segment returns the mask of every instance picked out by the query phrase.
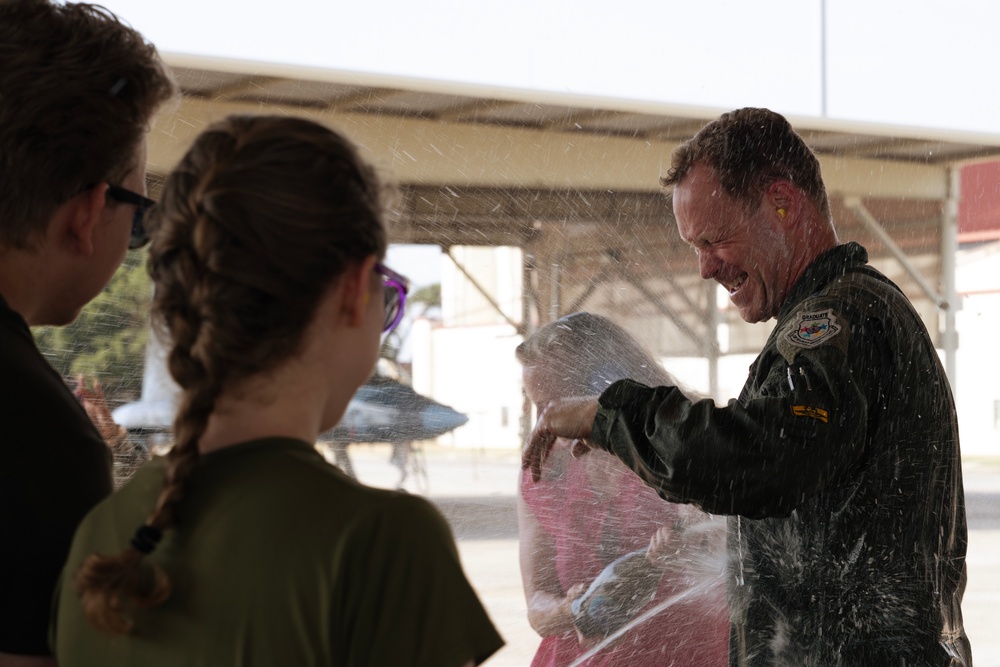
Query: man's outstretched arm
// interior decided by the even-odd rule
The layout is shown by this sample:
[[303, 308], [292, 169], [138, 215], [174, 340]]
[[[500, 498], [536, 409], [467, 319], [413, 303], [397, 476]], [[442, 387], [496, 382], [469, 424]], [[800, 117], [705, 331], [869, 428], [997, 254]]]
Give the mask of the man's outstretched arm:
[[544, 462], [557, 438], [563, 438], [580, 441], [574, 445], [574, 451], [578, 453], [580, 449], [589, 447], [585, 439], [591, 435], [593, 423], [598, 409], [598, 397], [571, 397], [552, 400], [542, 411], [525, 447], [522, 458], [522, 468], [531, 470], [533, 482], [539, 480]]

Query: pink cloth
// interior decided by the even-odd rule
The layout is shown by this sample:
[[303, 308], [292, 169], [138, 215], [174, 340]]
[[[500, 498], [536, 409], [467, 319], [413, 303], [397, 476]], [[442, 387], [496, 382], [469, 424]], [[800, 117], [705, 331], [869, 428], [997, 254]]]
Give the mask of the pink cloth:
[[[533, 484], [529, 471], [523, 471], [520, 486], [523, 500], [535, 517], [542, 531], [555, 545], [557, 576], [564, 592], [577, 583], [588, 584], [614, 559], [629, 552], [646, 548], [659, 526], [675, 524], [680, 513], [692, 510], [662, 500], [631, 471], [624, 471], [614, 493], [603, 500], [592, 488], [583, 458], [574, 459], [554, 451], [543, 479]], [[673, 605], [631, 630], [614, 645], [604, 649], [585, 663], [589, 667], [712, 667], [728, 665], [728, 620], [723, 587], [720, 583], [707, 593]], [[574, 634], [544, 637], [531, 667], [564, 667], [586, 652]], [[669, 573], [661, 583], [651, 607], [688, 588], [692, 582], [671, 580]]]

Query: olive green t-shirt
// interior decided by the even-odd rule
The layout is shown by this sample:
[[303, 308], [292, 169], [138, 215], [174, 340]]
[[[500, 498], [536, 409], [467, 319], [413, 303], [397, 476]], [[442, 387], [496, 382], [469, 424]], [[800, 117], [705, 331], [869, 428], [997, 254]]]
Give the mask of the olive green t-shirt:
[[130, 635], [111, 637], [97, 632], [85, 621], [71, 578], [90, 552], [116, 553], [127, 544], [156, 501], [166, 468], [162, 459], [149, 462], [125, 487], [97, 506], [78, 529], [55, 601], [52, 637], [54, 651], [61, 667], [139, 665], [146, 667], [186, 665], [211, 667], [260, 665], [423, 666], [445, 667], [483, 661], [504, 644], [463, 574], [449, 526], [435, 508], [424, 499], [398, 492], [368, 488], [344, 476], [305, 442], [271, 437], [226, 448], [202, 456], [178, 508], [178, 525], [148, 558], [164, 567], [174, 585], [170, 599], [160, 607], [135, 612], [135, 626]]

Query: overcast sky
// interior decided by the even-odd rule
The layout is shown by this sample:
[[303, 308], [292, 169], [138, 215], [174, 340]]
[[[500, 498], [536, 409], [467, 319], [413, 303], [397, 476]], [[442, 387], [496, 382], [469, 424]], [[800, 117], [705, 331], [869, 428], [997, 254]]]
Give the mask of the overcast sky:
[[[787, 115], [982, 134], [981, 140], [1000, 144], [1000, 88], [993, 73], [1000, 58], [1000, 3], [989, 0], [612, 0], [365, 0], [173, 0], [169, 3], [146, 0], [104, 0], [104, 4], [149, 37], [163, 52], [315, 69], [404, 77], [590, 97], [623, 99], [655, 104], [724, 110], [749, 105], [769, 107]], [[436, 248], [432, 257], [409, 248], [395, 248], [387, 260], [410, 272], [417, 286], [438, 280]]]
[[167, 52], [555, 92], [725, 109], [749, 105], [767, 106], [786, 114], [1000, 135], [999, 91], [994, 71], [1000, 59], [1000, 4], [991, 0], [677, 0], [420, 0], [279, 0], [173, 0], [169, 3], [144, 0], [105, 0], [107, 6], [124, 17]]

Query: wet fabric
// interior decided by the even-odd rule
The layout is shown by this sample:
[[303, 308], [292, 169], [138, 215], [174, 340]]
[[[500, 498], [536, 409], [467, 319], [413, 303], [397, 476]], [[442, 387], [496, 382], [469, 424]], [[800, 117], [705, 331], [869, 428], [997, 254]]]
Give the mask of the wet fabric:
[[72, 587], [72, 577], [85, 557], [94, 551], [116, 553], [126, 544], [155, 503], [166, 470], [162, 458], [148, 463], [121, 489], [87, 516], [78, 533], [63, 576], [54, 625], [56, 656], [61, 667], [135, 665], [147, 667], [182, 665], [221, 667], [228, 665], [459, 666], [474, 658], [481, 663], [503, 644], [464, 576], [449, 526], [429, 502], [416, 496], [364, 487], [328, 464], [311, 445], [295, 440], [271, 438], [229, 447], [203, 456], [178, 507], [179, 528], [169, 531], [150, 558], [164, 567], [175, 586], [170, 599], [162, 606], [135, 614], [136, 627], [129, 636], [108, 638], [89, 627]]
[[[530, 471], [522, 471], [520, 488], [523, 500], [550, 542], [555, 561], [555, 571], [563, 594], [576, 584], [590, 584], [608, 564], [624, 554], [648, 547], [651, 538], [660, 526], [673, 526], [683, 517], [693, 522], [707, 518], [703, 514], [678, 505], [665, 503], [635, 475], [612, 460], [609, 465], [622, 470], [613, 488], [603, 492], [595, 488], [589, 478], [584, 457], [574, 460], [562, 446], [555, 452], [539, 483], [532, 482]], [[652, 667], [662, 665], [681, 667], [712, 667], [726, 664], [728, 627], [723, 586], [716, 580], [716, 585], [661, 612], [630, 630], [616, 643], [586, 661], [587, 667]], [[575, 633], [544, 637], [534, 657], [531, 667], [565, 667], [585, 653]], [[660, 583], [651, 607], [705, 581], [668, 572]]]
[[739, 399], [720, 409], [710, 401], [689, 402], [673, 387], [650, 388], [626, 380], [611, 386], [601, 397], [594, 428], [596, 442], [623, 459], [666, 498], [731, 515], [729, 535], [731, 566], [731, 665], [972, 665], [960, 607], [966, 579], [967, 532], [955, 406], [947, 378], [923, 322], [897, 287], [868, 265], [864, 248], [852, 243], [835, 248], [814, 261], [793, 289]]
[[112, 491], [111, 458], [108, 448], [87, 415], [57, 372], [43, 358], [24, 319], [0, 299], [0, 446], [4, 462], [0, 471], [0, 652], [30, 655], [49, 655], [47, 636], [52, 594], [76, 528], [89, 510]]

